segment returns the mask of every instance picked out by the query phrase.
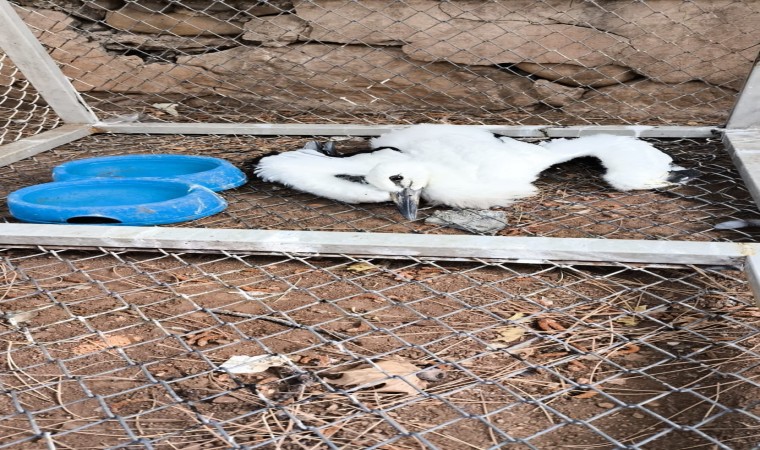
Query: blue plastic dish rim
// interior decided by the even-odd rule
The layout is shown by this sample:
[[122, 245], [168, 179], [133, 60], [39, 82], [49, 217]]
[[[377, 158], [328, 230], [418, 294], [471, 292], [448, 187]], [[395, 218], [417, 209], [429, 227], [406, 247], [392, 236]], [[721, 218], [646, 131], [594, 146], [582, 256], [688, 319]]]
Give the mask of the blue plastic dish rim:
[[[226, 210], [228, 204], [222, 197], [204, 186], [172, 179], [140, 178], [113, 179], [109, 178], [91, 178], [80, 180], [43, 183], [19, 189], [8, 195], [7, 203], [12, 216], [24, 222], [46, 224], [72, 224], [63, 217], [88, 217], [113, 218], [122, 210], [127, 213], [130, 209], [145, 208], [168, 211], [176, 210], [182, 199], [200, 200], [191, 206], [201, 204], [207, 207], [201, 210], [193, 208], [194, 213], [180, 216], [175, 216], [158, 213], [154, 216], [157, 220], [121, 220], [115, 223], [91, 223], [91, 225], [138, 226], [159, 225], [190, 221], [210, 216]], [[187, 195], [168, 200], [146, 203], [139, 203], [94, 207], [83, 206], [67, 207], [49, 205], [26, 201], [25, 197], [41, 191], [68, 188], [116, 185], [123, 188], [125, 184], [140, 185], [153, 189], [166, 189], [168, 183], [174, 187], [178, 185], [187, 190]], [[25, 213], [18, 216], [18, 208], [36, 211], [43, 216], [48, 212], [52, 220], [35, 220]]]
[[[53, 168], [52, 176], [54, 181], [59, 182], [93, 179], [120, 179], [133, 178], [173, 180], [202, 185], [216, 192], [239, 187], [247, 182], [247, 178], [244, 172], [226, 160], [219, 158], [203, 156], [167, 154], [136, 154], [132, 155], [124, 155], [87, 158], [66, 162]], [[213, 169], [189, 174], [170, 176], [145, 177], [141, 176], [131, 177], [111, 177], [105, 176], [101, 177], [72, 173], [71, 169], [94, 164], [104, 165], [113, 161], [115, 166], [137, 160], [144, 161], [152, 159], [161, 162], [175, 160], [180, 163], [184, 161], [202, 161], [215, 163], [217, 167]]]

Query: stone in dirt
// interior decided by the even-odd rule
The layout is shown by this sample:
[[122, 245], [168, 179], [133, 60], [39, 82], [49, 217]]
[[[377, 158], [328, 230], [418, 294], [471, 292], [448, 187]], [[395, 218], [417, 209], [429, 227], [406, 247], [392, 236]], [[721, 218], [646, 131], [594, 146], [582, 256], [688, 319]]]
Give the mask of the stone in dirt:
[[468, 210], [439, 210], [434, 212], [433, 216], [426, 218], [425, 223], [444, 226], [458, 229], [477, 234], [493, 234], [505, 228], [507, 224], [506, 214], [504, 211], [478, 210], [466, 209]]

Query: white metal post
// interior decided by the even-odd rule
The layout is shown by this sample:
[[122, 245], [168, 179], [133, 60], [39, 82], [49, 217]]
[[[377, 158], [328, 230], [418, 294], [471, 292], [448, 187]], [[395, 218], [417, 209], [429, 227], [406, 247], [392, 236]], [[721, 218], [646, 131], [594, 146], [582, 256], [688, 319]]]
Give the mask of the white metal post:
[[94, 112], [90, 109], [54, 61], [17, 14], [7, 0], [0, 0], [0, 47], [64, 122], [72, 124], [90, 124], [97, 123], [98, 119]]
[[726, 125], [726, 129], [737, 129], [760, 128], [760, 57], [756, 61], [739, 95]]

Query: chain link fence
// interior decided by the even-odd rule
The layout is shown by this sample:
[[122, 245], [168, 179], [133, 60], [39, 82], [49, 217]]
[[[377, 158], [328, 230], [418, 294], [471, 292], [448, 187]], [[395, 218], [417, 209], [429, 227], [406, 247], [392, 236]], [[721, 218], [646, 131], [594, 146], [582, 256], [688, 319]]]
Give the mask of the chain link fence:
[[[743, 273], [736, 267], [550, 264], [518, 264], [487, 260], [365, 259], [277, 253], [269, 255], [47, 249], [0, 249], [0, 448], [37, 449], [443, 449], [756, 449], [760, 438], [760, 315]], [[517, 125], [723, 125], [760, 48], [760, 5], [738, 0], [674, 2], [544, 0], [539, 2], [326, 0], [14, 0], [11, 5], [101, 120], [130, 122], [361, 124], [443, 123]], [[716, 137], [652, 140], [659, 148], [703, 175], [686, 186], [648, 192], [617, 193], [602, 183], [596, 163], [582, 160], [552, 168], [539, 179], [540, 195], [508, 208], [500, 235], [722, 242], [757, 242], [753, 229], [715, 229], [724, 220], [760, 218], [756, 206]], [[222, 193], [231, 205], [224, 213], [182, 225], [194, 227], [451, 234], [472, 232], [428, 222], [440, 209], [424, 208], [418, 221], [403, 221], [389, 204], [345, 205], [253, 179], [242, 187]], [[0, 195], [49, 180], [54, 165], [83, 157], [137, 153], [200, 154], [225, 158], [249, 172], [251, 160], [267, 152], [292, 150], [319, 136], [179, 135], [93, 135], [0, 167]], [[0, 53], [0, 145], [58, 127], [60, 120], [8, 58]], [[340, 152], [367, 148], [365, 137], [338, 140]], [[2, 204], [0, 222], [14, 222]]]
[[47, 106], [45, 102], [23, 75], [8, 57], [0, 51], [0, 145], [16, 141], [25, 137], [32, 136], [55, 127], [60, 124], [60, 120], [55, 113]]
[[[758, 239], [757, 228], [746, 228], [718, 230], [715, 225], [730, 220], [750, 220], [760, 218], [757, 208], [718, 139], [664, 139], [651, 141], [684, 165], [699, 170], [701, 175], [687, 185], [652, 191], [619, 192], [609, 187], [601, 178], [602, 168], [594, 161], [577, 161], [550, 169], [539, 179], [540, 194], [502, 209], [504, 217], [490, 220], [500, 222], [498, 231], [453, 228], [444, 224], [432, 223], [437, 213], [447, 211], [446, 207], [424, 207], [415, 221], [405, 221], [391, 203], [371, 204], [347, 204], [300, 192], [256, 179], [252, 174], [250, 161], [265, 153], [299, 148], [311, 138], [298, 137], [143, 135], [93, 135], [0, 169], [0, 192], [3, 196], [22, 187], [50, 180], [52, 168], [67, 161], [95, 156], [143, 153], [201, 154], [225, 159], [246, 170], [251, 180], [242, 187], [220, 193], [230, 204], [224, 212], [202, 219], [176, 225], [182, 227], [233, 228], [287, 230], [461, 234], [496, 234], [504, 236], [533, 236], [571, 238], [598, 238], [752, 242]], [[369, 144], [362, 137], [338, 142], [339, 151], [364, 148]], [[3, 204], [0, 214], [5, 222], [15, 222]]]
[[[3, 250], [2, 255], [3, 367], [0, 418], [1, 448], [120, 448], [445, 449], [526, 448], [754, 449], [760, 435], [760, 318], [741, 272], [729, 268], [588, 267], [565, 265], [518, 265], [479, 261], [433, 261], [303, 257], [295, 255], [260, 256], [53, 250]], [[243, 367], [227, 361], [241, 356], [259, 357]]]
[[430, 122], [548, 125], [589, 124], [722, 125], [758, 53], [760, 9], [756, 3], [736, 0], [680, 2], [603, 2], [555, 0], [509, 2], [409, 0], [398, 1], [288, 0], [257, 2], [230, 0], [199, 1], [137, 0], [15, 0], [16, 9], [84, 97], [102, 118], [139, 114], [144, 121], [256, 123], [411, 123]]

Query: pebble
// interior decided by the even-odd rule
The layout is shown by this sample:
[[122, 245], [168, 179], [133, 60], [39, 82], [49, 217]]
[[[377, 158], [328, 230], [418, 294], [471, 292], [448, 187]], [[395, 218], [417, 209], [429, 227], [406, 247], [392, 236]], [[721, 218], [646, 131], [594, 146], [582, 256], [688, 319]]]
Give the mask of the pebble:
[[614, 408], [616, 405], [614, 403], [606, 402], [599, 402], [601, 403], [597, 403], [597, 406], [601, 408], [605, 408], [607, 409]]
[[645, 417], [645, 415], [637, 412], [638, 413], [634, 413], [632, 416], [637, 419], [641, 419]]
[[213, 399], [211, 403], [220, 404], [238, 403], [240, 400], [234, 397], [230, 396], [220, 396]]

